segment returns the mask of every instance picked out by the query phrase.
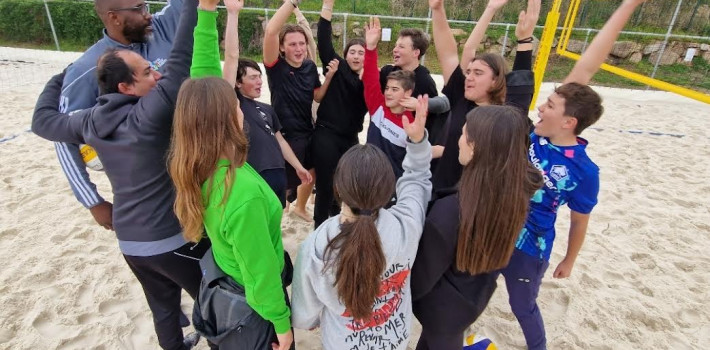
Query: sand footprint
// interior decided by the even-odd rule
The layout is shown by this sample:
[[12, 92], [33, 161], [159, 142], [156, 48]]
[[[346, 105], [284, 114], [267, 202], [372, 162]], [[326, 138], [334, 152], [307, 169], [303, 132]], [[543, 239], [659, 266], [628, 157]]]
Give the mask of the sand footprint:
[[112, 299], [110, 300], [104, 301], [99, 304], [99, 312], [102, 314], [111, 314], [119, 312], [128, 313], [125, 311], [130, 309], [129, 305], [131, 304], [131, 301], [126, 299]]
[[55, 316], [47, 312], [41, 312], [32, 323], [32, 327], [36, 329], [41, 336], [50, 339], [59, 339], [75, 336], [81, 332], [78, 328], [65, 326], [58, 324]]
[[690, 328], [695, 327], [700, 323], [701, 317], [698, 311], [694, 309], [683, 309], [673, 314], [673, 318], [675, 322], [679, 327], [684, 328]]
[[648, 270], [655, 268], [657, 266], [655, 262], [649, 254], [641, 253], [633, 253], [631, 256], [631, 260], [643, 269]]

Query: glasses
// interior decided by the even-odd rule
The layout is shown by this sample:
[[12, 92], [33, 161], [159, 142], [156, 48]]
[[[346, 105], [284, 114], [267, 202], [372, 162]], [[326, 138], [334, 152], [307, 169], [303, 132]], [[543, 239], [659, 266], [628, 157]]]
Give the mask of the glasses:
[[150, 12], [149, 5], [148, 3], [144, 3], [133, 7], [121, 8], [114, 9], [110, 10], [111, 12], [128, 11], [139, 12], [143, 14], [149, 14]]

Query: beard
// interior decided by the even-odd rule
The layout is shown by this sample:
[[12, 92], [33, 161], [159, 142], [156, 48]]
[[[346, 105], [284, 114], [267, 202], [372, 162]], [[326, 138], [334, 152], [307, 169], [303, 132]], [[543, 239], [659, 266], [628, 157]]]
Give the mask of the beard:
[[123, 36], [127, 39], [132, 43], [145, 43], [149, 40], [151, 36], [151, 32], [147, 31], [147, 27], [150, 26], [150, 22], [143, 24], [126, 23], [122, 30]]

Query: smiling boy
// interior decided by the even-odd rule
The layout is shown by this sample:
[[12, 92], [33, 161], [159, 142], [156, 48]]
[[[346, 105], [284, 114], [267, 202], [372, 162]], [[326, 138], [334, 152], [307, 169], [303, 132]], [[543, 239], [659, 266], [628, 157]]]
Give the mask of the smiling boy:
[[375, 16], [366, 27], [366, 51], [362, 79], [364, 87], [364, 97], [370, 116], [370, 122], [367, 134], [367, 142], [378, 147], [386, 154], [398, 179], [403, 173], [402, 162], [406, 153], [406, 142], [407, 136], [402, 124], [402, 118], [408, 117], [410, 121], [413, 120], [412, 112], [406, 110], [400, 102], [405, 98], [411, 97], [415, 84], [414, 72], [403, 70], [391, 72], [387, 77], [383, 95], [378, 76], [377, 61], [377, 46], [381, 33], [379, 19]]
[[571, 209], [568, 247], [565, 256], [554, 271], [553, 278], [565, 278], [570, 276], [576, 259], [584, 241], [592, 209], [596, 206], [599, 189], [599, 168], [586, 154], [587, 141], [579, 136], [583, 130], [596, 122], [603, 114], [602, 98], [587, 85], [606, 58], [619, 34], [635, 9], [644, 0], [625, 0], [610, 18], [576, 64], [561, 86], [557, 87], [551, 96], [538, 108], [540, 121], [534, 127], [528, 152], [529, 161], [543, 174], [544, 185], [531, 199], [528, 217], [516, 243], [516, 248], [507, 267], [502, 272], [505, 278], [511, 307], [522, 328], [528, 348], [532, 350], [546, 349], [546, 338], [543, 320], [536, 301], [543, 276], [548, 267], [555, 234], [555, 225], [558, 209], [565, 204]]

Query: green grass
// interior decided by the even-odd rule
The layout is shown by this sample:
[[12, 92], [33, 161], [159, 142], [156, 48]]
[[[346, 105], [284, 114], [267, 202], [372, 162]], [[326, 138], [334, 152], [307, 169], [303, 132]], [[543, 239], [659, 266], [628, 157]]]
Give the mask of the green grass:
[[[706, 93], [710, 93], [710, 64], [701, 58], [696, 56], [693, 61], [693, 65], [676, 64], [659, 67], [655, 78], [676, 85], [699, 91]], [[544, 81], [561, 82], [571, 70], [574, 65], [575, 61], [552, 54], [548, 62]], [[645, 87], [645, 84], [630, 80], [605, 71], [601, 70], [594, 77], [591, 84], [604, 86], [628, 88], [638, 88]], [[637, 64], [626, 62], [619, 64], [618, 67], [644, 75], [650, 76], [653, 71], [653, 64], [645, 58]]]

